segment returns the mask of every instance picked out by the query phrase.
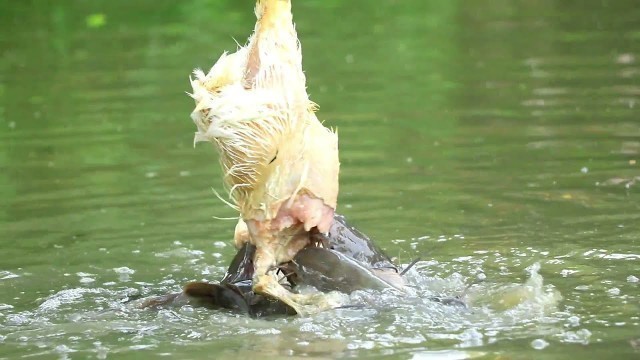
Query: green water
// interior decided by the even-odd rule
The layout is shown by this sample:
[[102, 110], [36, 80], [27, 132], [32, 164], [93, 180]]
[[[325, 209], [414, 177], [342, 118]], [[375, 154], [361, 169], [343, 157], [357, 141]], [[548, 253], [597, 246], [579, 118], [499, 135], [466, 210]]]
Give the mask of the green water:
[[[142, 312], [126, 307], [125, 299], [177, 290], [186, 280], [219, 280], [234, 253], [231, 240], [234, 223], [211, 218], [235, 215], [212, 194], [211, 187], [221, 188], [218, 161], [210, 146], [193, 147], [188, 75], [194, 67], [208, 68], [223, 50], [233, 50], [253, 29], [252, 1], [195, 0], [175, 1], [0, 1], [0, 358], [146, 358], [163, 356], [178, 359], [257, 357], [370, 357], [413, 358], [483, 356], [491, 359], [640, 358], [629, 341], [640, 337], [640, 8], [635, 0], [589, 1], [324, 0], [294, 1], [294, 15], [302, 44], [310, 95], [321, 107], [319, 117], [339, 129], [342, 168], [339, 210], [403, 263], [422, 257], [409, 282], [421, 291], [406, 300], [373, 294], [353, 294], [354, 301], [370, 301], [370, 309], [330, 311], [307, 318], [255, 320], [233, 314], [189, 307]], [[471, 289], [469, 311], [442, 306], [423, 299], [428, 294], [456, 295], [476, 278], [486, 276], [486, 282]], [[506, 304], [504, 293], [528, 280], [527, 269], [535, 269], [522, 298]]]

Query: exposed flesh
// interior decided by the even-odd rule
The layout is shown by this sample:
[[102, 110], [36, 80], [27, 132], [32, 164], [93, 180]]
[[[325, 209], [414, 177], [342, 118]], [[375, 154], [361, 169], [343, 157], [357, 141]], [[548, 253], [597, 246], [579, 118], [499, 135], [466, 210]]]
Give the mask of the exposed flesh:
[[297, 252], [309, 244], [309, 233], [312, 228], [325, 233], [330, 228], [337, 202], [339, 162], [338, 157], [337, 135], [320, 123], [315, 114], [315, 106], [306, 94], [306, 80], [302, 70], [301, 51], [292, 20], [290, 0], [258, 0], [256, 8], [257, 24], [248, 44], [232, 54], [222, 56], [206, 76], [202, 71], [194, 72], [192, 97], [197, 101], [192, 117], [198, 129], [194, 141], [211, 141], [218, 148], [225, 181], [232, 204], [240, 213], [241, 220], [236, 227], [235, 243], [238, 248], [246, 241], [257, 247], [254, 262], [254, 290], [280, 299], [301, 313], [315, 312], [332, 305], [327, 301], [292, 294], [282, 287], [270, 271], [279, 264], [291, 260]]

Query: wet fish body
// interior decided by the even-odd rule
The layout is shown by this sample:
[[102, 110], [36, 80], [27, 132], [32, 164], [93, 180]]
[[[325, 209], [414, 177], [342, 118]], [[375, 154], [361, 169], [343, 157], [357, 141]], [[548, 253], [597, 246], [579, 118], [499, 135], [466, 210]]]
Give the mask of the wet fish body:
[[[403, 281], [388, 281], [380, 272], [392, 273], [401, 280], [398, 269], [381, 249], [375, 245], [371, 239], [347, 223], [345, 216], [335, 215], [334, 223], [327, 235], [316, 233], [312, 237], [319, 246], [310, 246], [298, 252], [292, 261], [280, 266], [281, 271], [287, 279], [286, 287], [311, 286], [323, 292], [337, 291], [348, 294], [356, 290], [372, 289], [376, 290], [391, 289], [395, 291], [403, 291]], [[256, 247], [246, 242], [233, 258], [227, 271], [220, 283], [192, 282], [185, 285], [182, 292], [149, 298], [138, 305], [143, 308], [172, 305], [177, 306], [188, 304], [217, 309], [228, 309], [258, 317], [273, 315], [295, 315], [296, 311], [283, 302], [260, 294], [253, 291], [253, 265]]]
[[337, 291], [345, 293], [350, 293], [356, 290], [363, 290], [370, 289], [374, 290], [395, 289], [403, 292], [402, 286], [392, 283], [377, 275], [373, 269], [335, 250], [315, 247], [308, 247], [299, 252], [291, 263], [287, 266], [285, 271], [292, 271], [296, 276], [294, 283], [312, 286], [321, 291], [326, 292]]

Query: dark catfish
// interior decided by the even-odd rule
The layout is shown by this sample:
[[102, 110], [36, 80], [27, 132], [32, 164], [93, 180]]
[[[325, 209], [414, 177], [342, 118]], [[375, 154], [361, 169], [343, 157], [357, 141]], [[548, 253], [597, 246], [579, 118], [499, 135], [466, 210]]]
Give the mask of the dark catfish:
[[138, 307], [145, 308], [172, 305], [177, 306], [189, 304], [214, 309], [228, 309], [248, 314], [253, 317], [260, 317], [279, 314], [284, 315], [295, 315], [296, 311], [280, 301], [254, 293], [252, 289], [253, 263], [253, 258], [256, 250], [255, 246], [245, 243], [243, 247], [236, 253], [224, 277], [219, 283], [199, 282], [190, 282], [186, 284], [181, 292], [148, 298], [142, 301]]
[[[415, 264], [417, 260], [411, 263], [401, 272], [386, 254], [368, 237], [347, 223], [345, 217], [337, 214], [328, 234], [311, 233], [312, 244], [298, 253], [291, 262], [280, 265], [277, 271], [281, 274], [284, 284], [293, 289], [301, 285], [311, 285], [323, 292], [334, 291], [349, 293], [356, 290], [369, 289], [389, 289], [402, 292], [404, 288], [403, 274]], [[182, 292], [145, 299], [140, 306], [144, 308], [158, 306], [191, 304], [216, 309], [228, 309], [248, 314], [253, 317], [261, 317], [271, 315], [295, 315], [296, 311], [280, 301], [254, 293], [252, 289], [253, 263], [256, 247], [246, 243], [235, 255], [224, 277], [219, 283], [191, 282], [185, 285]], [[466, 307], [461, 295], [456, 297], [432, 297], [431, 300], [445, 304]]]
[[[280, 265], [278, 271], [286, 281], [286, 285], [292, 288], [301, 285], [311, 285], [322, 291], [339, 291], [347, 293], [362, 289], [381, 289], [388, 288], [402, 291], [403, 283], [397, 268], [386, 254], [365, 235], [347, 223], [344, 216], [336, 215], [332, 226], [326, 235], [316, 232], [311, 235], [312, 245], [300, 251], [291, 262]], [[149, 307], [172, 304], [178, 305], [187, 303], [202, 306], [235, 310], [257, 317], [276, 314], [293, 315], [295, 311], [282, 302], [254, 293], [252, 289], [253, 259], [256, 249], [252, 244], [245, 244], [235, 255], [225, 275], [219, 283], [191, 282], [185, 285], [182, 292], [147, 299], [142, 302], [141, 307]]]

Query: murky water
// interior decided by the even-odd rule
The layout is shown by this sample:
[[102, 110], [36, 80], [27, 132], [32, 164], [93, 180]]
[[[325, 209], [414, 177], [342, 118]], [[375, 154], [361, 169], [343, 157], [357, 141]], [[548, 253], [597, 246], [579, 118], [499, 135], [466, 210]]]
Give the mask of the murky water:
[[[246, 38], [254, 23], [250, 0], [38, 2], [0, 0], [0, 358], [138, 358], [164, 355], [170, 358], [303, 357], [488, 358], [632, 358], [640, 356], [633, 346], [640, 337], [640, 39], [640, 9], [634, 0], [598, 1], [375, 1], [297, 1], [294, 6], [312, 98], [321, 105], [320, 118], [339, 128], [342, 166], [339, 210], [404, 264], [419, 256], [423, 260], [408, 275], [414, 290], [410, 296], [361, 292], [350, 296], [367, 307], [332, 311], [305, 318], [251, 319], [221, 311], [186, 307], [159, 311], [138, 311], [127, 306], [126, 299], [177, 290], [186, 280], [219, 280], [234, 252], [231, 243], [233, 223], [211, 218], [234, 215], [209, 190], [220, 185], [220, 172], [213, 150], [207, 146], [192, 147], [188, 75], [193, 67], [209, 67], [221, 52]], [[467, 310], [428, 301], [429, 296], [464, 294], [471, 307]], [[487, 278], [483, 283], [464, 289], [479, 278]]]

